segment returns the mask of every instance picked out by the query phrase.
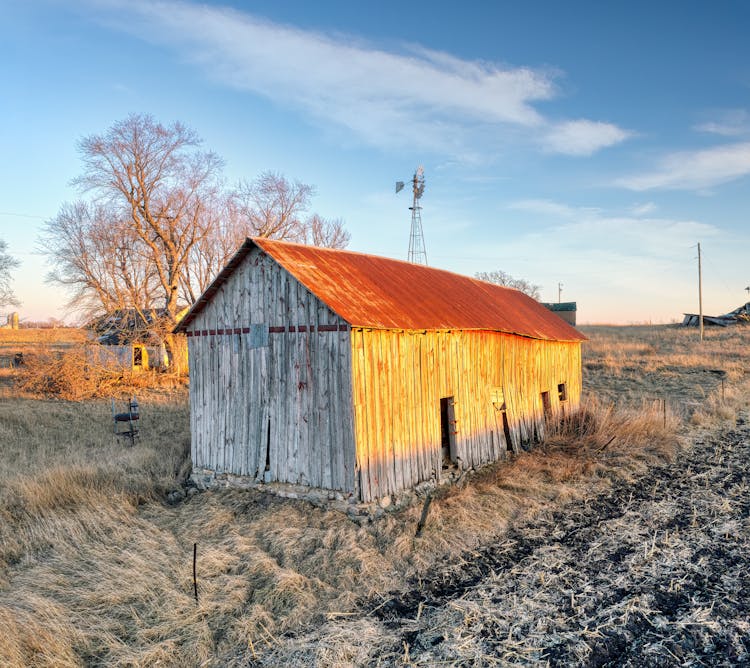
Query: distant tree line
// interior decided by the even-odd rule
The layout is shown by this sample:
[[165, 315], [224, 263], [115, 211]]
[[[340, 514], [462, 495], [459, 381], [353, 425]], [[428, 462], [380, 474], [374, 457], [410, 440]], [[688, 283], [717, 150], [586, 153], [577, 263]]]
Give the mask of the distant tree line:
[[[163, 336], [174, 327], [181, 306], [193, 304], [248, 235], [340, 248], [347, 246], [350, 236], [341, 219], [327, 219], [308, 211], [315, 188], [269, 171], [227, 189], [222, 178], [223, 162], [215, 153], [204, 150], [197, 133], [178, 122], [164, 126], [149, 115], [132, 115], [112, 126], [106, 133], [87, 136], [78, 143], [84, 171], [73, 181], [85, 199], [63, 204], [55, 217], [45, 223], [40, 245], [53, 267], [46, 280], [65, 288], [71, 296], [68, 306], [90, 318], [122, 309], [134, 309], [141, 314], [159, 311], [153, 328]], [[0, 291], [2, 287], [2, 261], [0, 256]]]
[[73, 329], [78, 327], [72, 324], [66, 324], [63, 320], [53, 317], [51, 317], [45, 320], [24, 320], [19, 323], [19, 329]]
[[541, 286], [532, 283], [524, 279], [518, 279], [501, 270], [487, 272], [479, 272], [475, 274], [475, 278], [481, 280], [516, 289], [531, 297], [536, 300], [540, 300], [541, 296]]

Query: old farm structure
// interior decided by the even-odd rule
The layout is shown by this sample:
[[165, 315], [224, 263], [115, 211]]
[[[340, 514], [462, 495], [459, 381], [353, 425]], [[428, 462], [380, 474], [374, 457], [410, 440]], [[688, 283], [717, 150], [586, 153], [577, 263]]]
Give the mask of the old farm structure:
[[[747, 303], [726, 314], [718, 316], [711, 316], [703, 315], [703, 323], [708, 326], [719, 326], [724, 327], [739, 324], [746, 324], [750, 323], [750, 302]], [[700, 325], [700, 314], [685, 313], [682, 325], [697, 327]]]
[[569, 324], [575, 327], [576, 323], [577, 302], [563, 302], [561, 303], [542, 303], [546, 308], [553, 312], [559, 317]]
[[[163, 337], [159, 335], [155, 323], [164, 318], [166, 313], [165, 309], [130, 309], [117, 309], [93, 320], [87, 327], [99, 346], [89, 348], [88, 353], [89, 361], [106, 366], [115, 366], [135, 372], [150, 369], [165, 369], [169, 367], [182, 367], [182, 372], [187, 371], [185, 361], [186, 353], [184, 341], [180, 339], [172, 341], [172, 360], [168, 354]], [[178, 322], [188, 311], [188, 307], [183, 307], [177, 314]]]
[[581, 386], [580, 343], [585, 337], [546, 308], [521, 292], [429, 267], [359, 253], [249, 238], [174, 331], [188, 334], [193, 469], [201, 474], [226, 473], [260, 482], [282, 482], [334, 490], [366, 502], [430, 480], [439, 480], [446, 466], [477, 467], [543, 438], [547, 421], [579, 406]]

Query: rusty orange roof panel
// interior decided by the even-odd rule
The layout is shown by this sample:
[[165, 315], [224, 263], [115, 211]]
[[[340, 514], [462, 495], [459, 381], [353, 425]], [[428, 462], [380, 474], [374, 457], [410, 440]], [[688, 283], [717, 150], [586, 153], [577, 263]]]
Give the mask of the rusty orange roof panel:
[[174, 331], [185, 331], [193, 319], [254, 246], [259, 247], [352, 326], [380, 329], [433, 330], [457, 329], [499, 331], [539, 339], [565, 341], [582, 341], [586, 337], [535, 300], [517, 290], [500, 286], [432, 267], [346, 250], [335, 250], [260, 238], [248, 239]]

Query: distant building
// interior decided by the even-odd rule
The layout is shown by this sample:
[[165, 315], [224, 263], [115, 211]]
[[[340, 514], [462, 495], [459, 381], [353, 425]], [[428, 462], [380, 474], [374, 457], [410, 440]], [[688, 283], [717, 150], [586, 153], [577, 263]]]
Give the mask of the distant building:
[[248, 239], [174, 330], [188, 336], [193, 472], [197, 480], [228, 474], [250, 484], [287, 483], [337, 491], [366, 502], [408, 489], [423, 481], [439, 481], [450, 468], [471, 469], [495, 461], [544, 439], [548, 423], [580, 407], [582, 334], [520, 291], [421, 265], [366, 254], [259, 239]]
[[544, 306], [561, 318], [570, 325], [575, 326], [576, 324], [576, 320], [577, 302], [564, 302], [562, 303], [543, 303]]
[[[90, 361], [106, 365], [113, 364], [134, 371], [142, 371], [150, 368], [163, 369], [171, 366], [164, 341], [153, 330], [153, 326], [157, 319], [163, 317], [165, 313], [163, 309], [150, 309], [142, 312], [136, 309], [118, 309], [92, 321], [86, 328], [92, 331], [101, 348], [89, 351]], [[189, 308], [185, 307], [177, 314], [178, 321], [186, 314]], [[181, 345], [185, 347], [184, 340]]]
[[[750, 302], [749, 302], [728, 313], [720, 316], [711, 316], [703, 315], [703, 323], [707, 326], [720, 326], [724, 327], [732, 325], [744, 323], [745, 324], [750, 323]], [[682, 326], [699, 326], [700, 314], [685, 313]]]
[[0, 328], [5, 329], [11, 329], [15, 330], [19, 329], [19, 315], [16, 311], [7, 315], [6, 324], [0, 326]]

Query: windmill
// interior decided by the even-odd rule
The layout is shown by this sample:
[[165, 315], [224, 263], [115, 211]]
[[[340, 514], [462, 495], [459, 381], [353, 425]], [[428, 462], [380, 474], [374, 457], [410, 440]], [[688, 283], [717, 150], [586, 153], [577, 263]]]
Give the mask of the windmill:
[[[427, 265], [427, 257], [424, 242], [421, 217], [421, 207], [419, 203], [425, 189], [424, 170], [420, 165], [415, 172], [412, 180], [413, 188], [413, 205], [409, 207], [412, 212], [408, 257], [409, 262]], [[406, 184], [402, 181], [396, 181], [396, 193], [400, 192]]]

